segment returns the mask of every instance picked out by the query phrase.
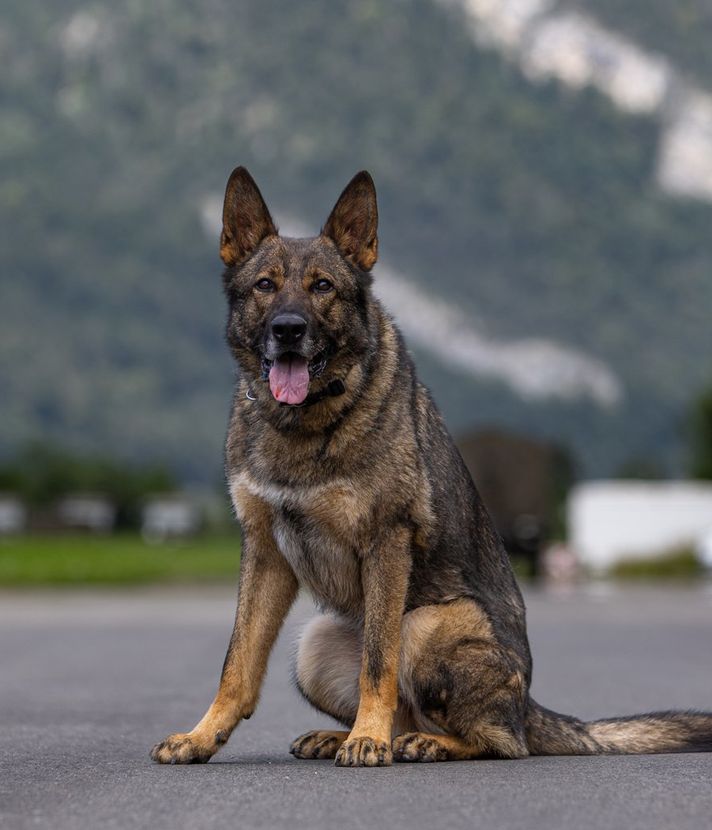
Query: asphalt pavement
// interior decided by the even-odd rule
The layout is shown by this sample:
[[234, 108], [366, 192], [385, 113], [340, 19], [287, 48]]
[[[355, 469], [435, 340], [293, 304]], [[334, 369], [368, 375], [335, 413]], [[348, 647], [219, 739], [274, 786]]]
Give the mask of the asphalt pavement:
[[[601, 828], [701, 830], [712, 826], [712, 754], [576, 758], [555, 757], [431, 764], [400, 764], [380, 769], [341, 769], [329, 761], [297, 761], [288, 754], [289, 741], [306, 730], [328, 726], [330, 721], [304, 704], [290, 684], [289, 659], [298, 626], [313, 612], [307, 599], [298, 601], [274, 652], [259, 709], [209, 764], [183, 767], [154, 765], [147, 756], [152, 745], [170, 732], [187, 730], [199, 719], [214, 693], [232, 623], [234, 604], [232, 589], [181, 588], [101, 592], [41, 592], [0, 594], [0, 827], [69, 830], [124, 828], [340, 828], [547, 828]], [[712, 591], [706, 587], [684, 591], [623, 590], [598, 587], [566, 593], [531, 592], [527, 594], [534, 667], [533, 695], [546, 706], [589, 718], [676, 707], [712, 709]]]

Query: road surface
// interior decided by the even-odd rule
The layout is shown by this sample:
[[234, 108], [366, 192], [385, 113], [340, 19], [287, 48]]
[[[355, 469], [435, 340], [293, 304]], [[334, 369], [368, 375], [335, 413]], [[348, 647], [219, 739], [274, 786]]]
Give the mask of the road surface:
[[[207, 766], [156, 766], [147, 758], [151, 745], [169, 732], [190, 729], [212, 698], [232, 623], [233, 590], [184, 588], [117, 592], [57, 592], [0, 594], [0, 827], [69, 830], [121, 828], [340, 828], [543, 828], [601, 828], [702, 830], [712, 821], [712, 754], [627, 757], [533, 758], [517, 761], [479, 761], [425, 765], [402, 764], [380, 769], [339, 769], [330, 762], [297, 761], [287, 753], [290, 740], [302, 732], [330, 723], [303, 703], [290, 684], [288, 662], [298, 626], [312, 611], [307, 600], [298, 601], [272, 658], [260, 708]], [[533, 695], [547, 706], [589, 718], [669, 707], [712, 709], [712, 591], [705, 587], [688, 591], [580, 589], [571, 594], [531, 593], [527, 594], [534, 665]]]

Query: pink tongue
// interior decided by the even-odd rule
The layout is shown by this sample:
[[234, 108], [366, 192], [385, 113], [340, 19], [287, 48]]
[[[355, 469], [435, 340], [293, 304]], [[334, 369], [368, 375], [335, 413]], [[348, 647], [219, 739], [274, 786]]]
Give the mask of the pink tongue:
[[269, 377], [270, 389], [275, 399], [282, 403], [293, 405], [302, 403], [307, 396], [309, 384], [308, 362], [304, 357], [294, 354], [287, 354], [275, 360], [270, 370]]

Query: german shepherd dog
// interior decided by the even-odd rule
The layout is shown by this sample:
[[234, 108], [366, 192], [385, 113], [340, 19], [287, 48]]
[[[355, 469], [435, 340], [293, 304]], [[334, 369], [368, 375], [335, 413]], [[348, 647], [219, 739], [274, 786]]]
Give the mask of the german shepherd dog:
[[518, 758], [530, 755], [687, 752], [712, 750], [712, 713], [668, 712], [587, 722], [546, 710], [529, 696], [532, 665], [525, 624], [524, 604], [502, 544], [427, 389], [420, 382], [397, 327], [372, 294], [370, 272], [377, 259], [377, 206], [374, 184], [368, 172], [359, 172], [343, 191], [319, 236], [306, 239], [281, 238], [254, 180], [242, 166], [232, 173], [226, 188], [220, 249], [228, 304], [227, 342], [240, 368], [227, 436], [226, 469], [233, 504], [244, 534], [236, 619], [216, 698], [190, 733], [171, 735], [152, 749], [151, 758], [162, 763], [207, 762], [256, 706], [270, 650], [300, 585], [309, 589], [323, 613], [311, 620], [300, 637], [294, 670], [296, 685], [309, 703], [343, 724], [347, 731], [319, 730], [300, 736], [291, 744], [291, 753], [301, 759], [335, 759], [337, 765], [355, 767], [491, 757]]

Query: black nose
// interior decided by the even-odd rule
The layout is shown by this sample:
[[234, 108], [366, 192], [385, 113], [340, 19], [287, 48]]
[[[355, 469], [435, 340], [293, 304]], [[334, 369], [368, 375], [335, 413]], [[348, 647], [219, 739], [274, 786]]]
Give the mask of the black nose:
[[271, 328], [274, 338], [280, 343], [286, 345], [292, 345], [298, 342], [305, 334], [307, 327], [307, 322], [300, 315], [293, 313], [283, 313], [276, 316], [271, 323]]

